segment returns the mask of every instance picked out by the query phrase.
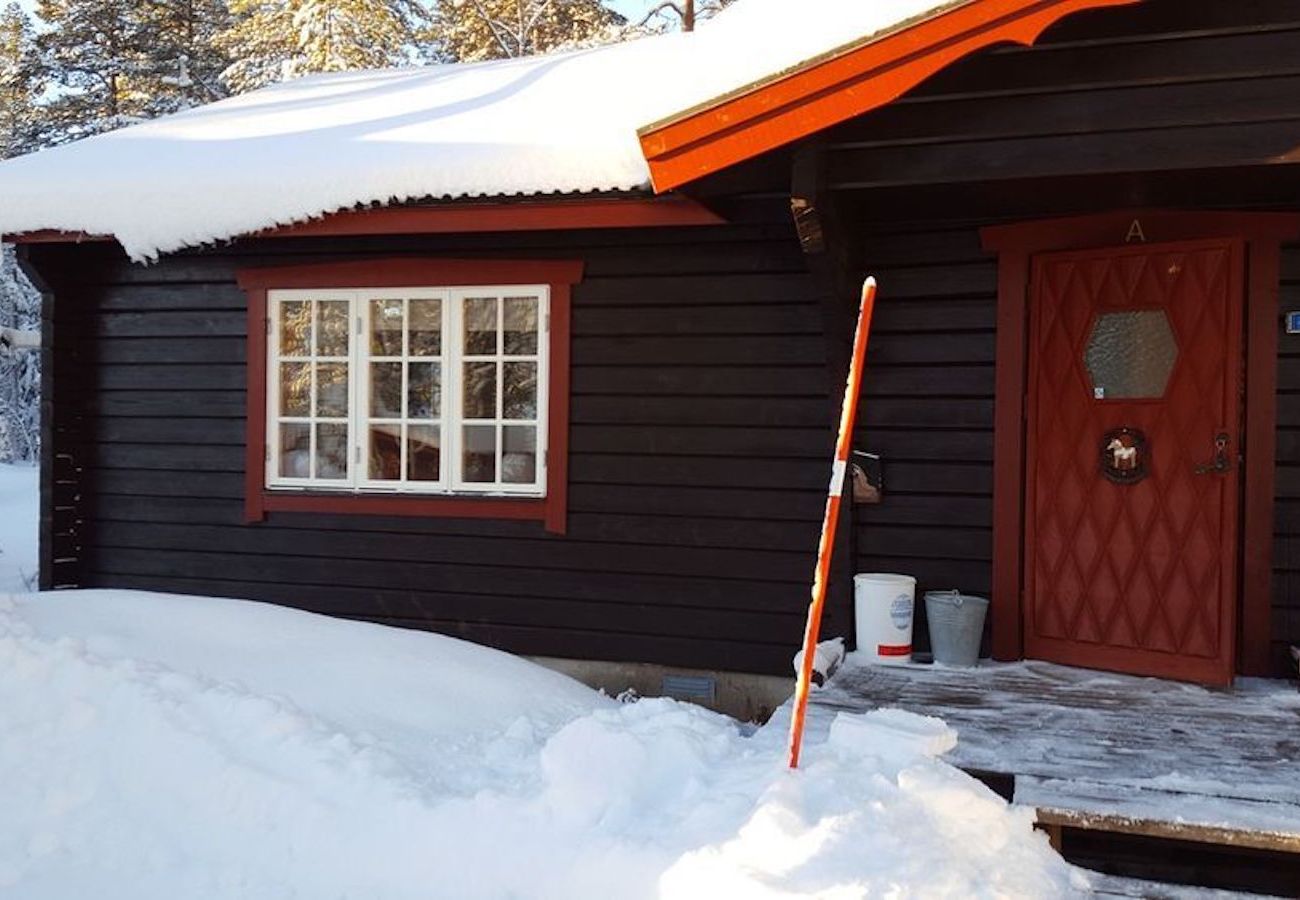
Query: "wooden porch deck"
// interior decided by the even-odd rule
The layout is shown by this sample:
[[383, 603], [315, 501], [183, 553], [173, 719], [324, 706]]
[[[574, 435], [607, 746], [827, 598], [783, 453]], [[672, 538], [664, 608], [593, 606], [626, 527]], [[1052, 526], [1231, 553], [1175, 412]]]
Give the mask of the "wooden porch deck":
[[827, 728], [835, 713], [893, 707], [943, 718], [959, 733], [959, 743], [948, 761], [968, 771], [1002, 776], [1017, 803], [1038, 808], [1040, 822], [1049, 827], [1070, 827], [1300, 854], [1300, 693], [1294, 684], [1243, 679], [1231, 691], [1216, 691], [1178, 683], [1062, 667], [1044, 663], [987, 664], [971, 671], [919, 665], [887, 668], [854, 664], [851, 660], [821, 689], [813, 692], [809, 717], [814, 729]]

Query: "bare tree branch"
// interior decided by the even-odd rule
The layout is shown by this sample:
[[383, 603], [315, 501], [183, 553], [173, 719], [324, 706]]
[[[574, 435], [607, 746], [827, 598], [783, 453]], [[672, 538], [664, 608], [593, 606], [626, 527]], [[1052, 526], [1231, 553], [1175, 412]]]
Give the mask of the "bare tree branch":
[[686, 13], [672, 0], [666, 0], [649, 10], [645, 16], [635, 27], [640, 28], [648, 24], [651, 19], [665, 10], [670, 10], [674, 12], [684, 21], [686, 17]]

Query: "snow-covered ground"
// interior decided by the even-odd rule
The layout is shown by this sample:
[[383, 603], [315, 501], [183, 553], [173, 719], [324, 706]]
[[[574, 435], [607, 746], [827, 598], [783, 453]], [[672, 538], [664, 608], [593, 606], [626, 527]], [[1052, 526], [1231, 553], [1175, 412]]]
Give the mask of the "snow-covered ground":
[[[337, 620], [258, 603], [122, 591], [0, 595], [0, 896], [37, 900], [297, 898], [558, 898], [652, 898], [1061, 897], [1085, 890], [1085, 882], [1032, 831], [1030, 811], [1012, 809], [979, 784], [937, 758], [956, 738], [943, 723], [894, 710], [841, 718], [805, 752], [803, 769], [793, 774], [783, 766], [786, 722], [776, 721], [750, 735], [728, 718], [667, 699], [621, 704], [521, 659], [441, 636]], [[8, 573], [34, 563], [6, 555]]]

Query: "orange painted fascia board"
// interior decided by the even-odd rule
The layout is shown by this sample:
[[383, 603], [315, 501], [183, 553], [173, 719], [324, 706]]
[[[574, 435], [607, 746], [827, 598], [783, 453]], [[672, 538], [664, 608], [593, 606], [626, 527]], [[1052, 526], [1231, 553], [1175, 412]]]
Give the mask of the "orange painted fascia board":
[[[334, 213], [312, 221], [269, 229], [248, 236], [266, 238], [426, 234], [625, 228], [684, 227], [726, 224], [724, 219], [688, 197], [668, 197], [623, 199], [528, 201], [509, 203], [473, 203], [404, 207], [390, 207]], [[47, 230], [4, 236], [5, 241], [20, 244], [108, 241], [113, 237]]]
[[811, 62], [802, 68], [642, 129], [639, 136], [656, 192], [667, 191], [888, 104], [949, 65], [981, 49], [1006, 42], [1032, 46], [1046, 29], [1067, 15], [1087, 9], [1129, 5], [1141, 0], [971, 0], [864, 43]]

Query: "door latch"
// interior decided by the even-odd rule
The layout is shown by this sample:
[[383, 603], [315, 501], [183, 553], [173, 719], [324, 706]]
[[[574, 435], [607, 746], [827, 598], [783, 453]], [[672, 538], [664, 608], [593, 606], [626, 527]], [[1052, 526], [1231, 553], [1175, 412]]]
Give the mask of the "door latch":
[[1210, 474], [1222, 474], [1231, 470], [1231, 463], [1228, 450], [1230, 440], [1227, 433], [1219, 433], [1215, 439], [1215, 454], [1212, 463], [1196, 466], [1195, 473], [1199, 475]]

